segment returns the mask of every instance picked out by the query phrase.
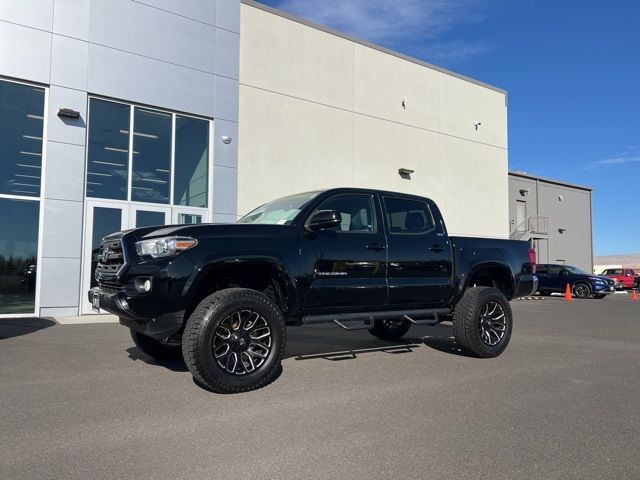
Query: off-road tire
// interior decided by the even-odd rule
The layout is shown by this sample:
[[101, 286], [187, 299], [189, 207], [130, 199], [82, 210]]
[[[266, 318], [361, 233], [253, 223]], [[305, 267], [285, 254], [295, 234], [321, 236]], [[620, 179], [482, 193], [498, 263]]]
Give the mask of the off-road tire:
[[380, 339], [390, 341], [397, 340], [406, 334], [411, 327], [411, 323], [407, 320], [388, 320], [378, 319], [374, 321], [374, 326], [369, 330], [371, 334]]
[[[509, 343], [512, 331], [512, 311], [508, 300], [500, 290], [490, 287], [473, 287], [467, 289], [454, 309], [453, 320], [454, 336], [461, 349], [466, 353], [481, 358], [490, 358], [498, 356], [505, 350]], [[505, 327], [504, 335], [496, 345], [489, 346], [481, 339], [480, 328], [480, 319], [483, 308], [491, 302], [495, 302], [500, 305], [504, 313]]]
[[577, 282], [573, 287], [572, 291], [573, 295], [577, 298], [584, 299], [591, 297], [592, 293], [591, 287], [587, 284], [583, 282]]
[[[270, 298], [258, 291], [240, 288], [230, 288], [213, 293], [200, 302], [187, 321], [183, 336], [182, 349], [186, 365], [197, 383], [212, 391], [220, 393], [239, 393], [261, 388], [275, 380], [281, 369], [281, 363], [286, 347], [286, 325], [280, 310]], [[265, 320], [271, 332], [271, 348], [263, 364], [250, 373], [235, 375], [226, 371], [219, 365], [214, 357], [213, 344], [215, 333], [220, 324], [233, 313], [245, 309], [249, 309], [260, 314]]]
[[173, 343], [158, 340], [130, 329], [131, 337], [138, 349], [150, 357], [156, 360], [182, 360], [183, 357], [181, 344], [179, 342]]

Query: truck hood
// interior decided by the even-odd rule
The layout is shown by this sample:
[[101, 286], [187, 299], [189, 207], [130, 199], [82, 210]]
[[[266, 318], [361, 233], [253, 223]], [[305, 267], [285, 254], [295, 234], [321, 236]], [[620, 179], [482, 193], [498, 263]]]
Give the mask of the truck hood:
[[205, 223], [201, 224], [173, 225], [137, 228], [130, 231], [138, 240], [168, 236], [180, 236], [191, 237], [200, 240], [213, 237], [228, 237], [269, 236], [286, 233], [293, 227], [285, 225], [245, 224], [229, 223]]

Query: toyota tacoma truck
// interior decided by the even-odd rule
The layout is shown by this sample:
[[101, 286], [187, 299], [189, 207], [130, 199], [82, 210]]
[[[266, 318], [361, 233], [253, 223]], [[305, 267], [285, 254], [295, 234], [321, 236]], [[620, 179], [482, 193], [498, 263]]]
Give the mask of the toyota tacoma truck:
[[366, 329], [382, 340], [397, 340], [413, 325], [451, 321], [456, 342], [461, 349], [471, 355], [484, 358], [498, 356], [507, 348], [512, 332], [512, 313], [509, 300], [536, 292], [535, 253], [524, 241], [449, 236], [441, 212], [433, 201], [423, 197], [369, 189], [341, 188], [292, 195], [260, 206], [233, 224], [210, 224], [146, 227], [111, 234], [103, 239], [95, 275], [98, 285], [87, 293], [95, 310], [102, 309], [118, 316], [121, 324], [129, 328], [134, 342], [141, 351], [157, 360], [182, 358], [198, 384], [213, 391], [228, 393], [240, 392], [262, 387], [277, 378], [286, 345], [287, 327], [332, 322], [345, 329]]

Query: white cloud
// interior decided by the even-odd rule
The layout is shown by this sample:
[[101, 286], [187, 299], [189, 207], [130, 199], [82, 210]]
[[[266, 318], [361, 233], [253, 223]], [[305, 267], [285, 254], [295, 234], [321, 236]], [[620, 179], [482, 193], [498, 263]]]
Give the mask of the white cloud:
[[417, 51], [415, 44], [420, 43], [420, 56], [432, 61], [445, 61], [451, 63], [487, 52], [488, 47], [479, 42], [470, 43], [461, 41], [438, 43], [432, 41], [458, 25], [481, 22], [484, 17], [477, 7], [483, 2], [468, 0], [400, 0], [396, 1], [382, 0], [282, 0], [275, 5], [281, 9], [304, 18], [365, 40], [407, 52], [406, 46], [413, 52]]
[[624, 152], [624, 153], [617, 155], [604, 159], [592, 162], [583, 166], [588, 170], [601, 167], [610, 167], [628, 164], [633, 163], [640, 162], [640, 155], [629, 155], [629, 152]]

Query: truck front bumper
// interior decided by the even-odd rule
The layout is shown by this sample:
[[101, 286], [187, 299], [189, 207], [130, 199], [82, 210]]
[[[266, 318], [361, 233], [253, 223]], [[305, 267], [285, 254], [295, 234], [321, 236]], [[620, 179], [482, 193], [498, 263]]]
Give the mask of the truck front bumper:
[[95, 287], [88, 291], [88, 298], [93, 306], [118, 316], [121, 324], [150, 337], [159, 339], [166, 338], [177, 332], [182, 328], [184, 316], [184, 311], [173, 312], [164, 314], [153, 318], [146, 318], [137, 313], [130, 305], [131, 298], [124, 292], [111, 291], [103, 289], [99, 287]]

